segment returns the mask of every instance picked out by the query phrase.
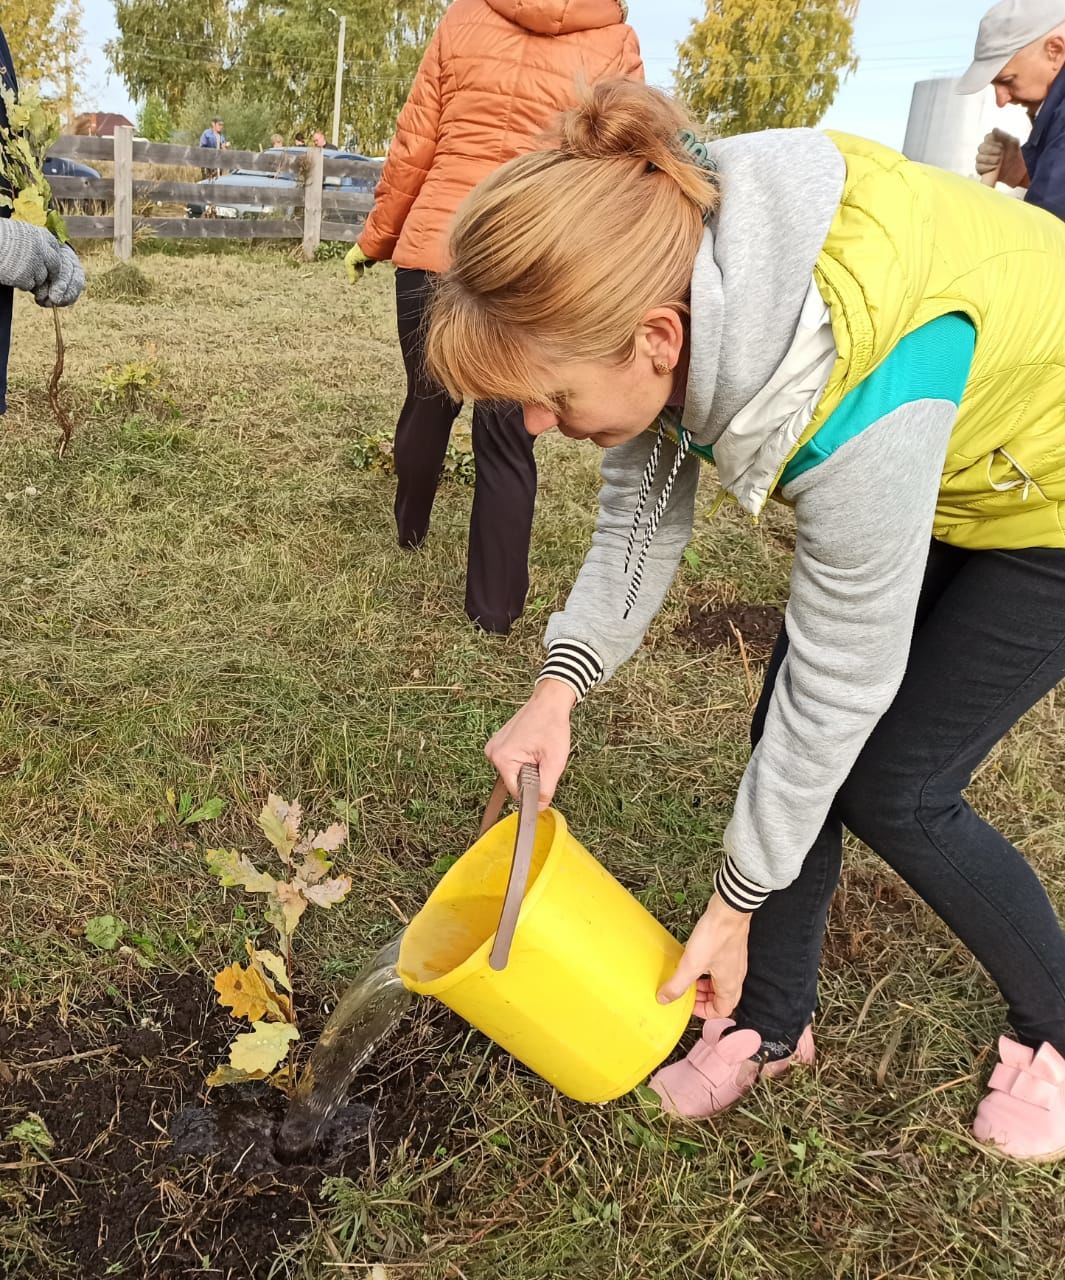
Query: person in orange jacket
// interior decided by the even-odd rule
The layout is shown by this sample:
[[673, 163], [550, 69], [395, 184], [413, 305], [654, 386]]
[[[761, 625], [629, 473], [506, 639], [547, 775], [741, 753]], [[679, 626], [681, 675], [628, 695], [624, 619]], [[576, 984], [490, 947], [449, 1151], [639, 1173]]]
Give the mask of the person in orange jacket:
[[[395, 265], [398, 330], [407, 376], [407, 394], [396, 428], [394, 458], [397, 480], [395, 511], [400, 546], [415, 548], [425, 539], [452, 425], [462, 406], [431, 380], [424, 366], [423, 328], [435, 275], [448, 267], [448, 231], [455, 212], [474, 186], [504, 162], [535, 149], [553, 116], [576, 103], [579, 86], [618, 76], [644, 78], [639, 46], [622, 0], [455, 0], [441, 21], [427, 49], [402, 112], [364, 230], [345, 260], [353, 284], [373, 262], [389, 260]], [[476, 482], [470, 528], [465, 607], [469, 618], [486, 631], [505, 633], [521, 614], [528, 589], [528, 552], [536, 489], [536, 468], [520, 405], [476, 403], [472, 419]]]

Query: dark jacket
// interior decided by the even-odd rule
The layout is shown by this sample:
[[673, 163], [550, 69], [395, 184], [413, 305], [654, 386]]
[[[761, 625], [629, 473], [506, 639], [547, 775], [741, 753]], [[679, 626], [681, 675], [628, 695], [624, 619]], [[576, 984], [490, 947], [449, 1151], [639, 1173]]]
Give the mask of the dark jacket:
[[1032, 204], [1046, 209], [1065, 220], [1065, 70], [1057, 76], [1036, 118], [1031, 135], [1021, 150], [1031, 179], [1025, 199]]
[[[13, 288], [0, 286], [0, 415], [6, 411], [6, 388], [13, 304]], [[5, 88], [17, 92], [17, 83], [9, 48], [2, 29], [0, 29], [0, 78]], [[6, 127], [7, 123], [6, 112], [0, 97], [0, 126]], [[2, 209], [0, 216], [8, 216], [10, 211]]]

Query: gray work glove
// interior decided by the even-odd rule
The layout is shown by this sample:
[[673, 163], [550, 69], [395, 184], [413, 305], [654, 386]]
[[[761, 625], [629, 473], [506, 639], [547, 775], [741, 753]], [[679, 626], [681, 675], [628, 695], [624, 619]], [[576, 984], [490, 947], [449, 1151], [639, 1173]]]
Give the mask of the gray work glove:
[[44, 228], [9, 218], [0, 219], [0, 284], [32, 292], [41, 306], [64, 306], [72, 304], [81, 295], [85, 282], [81, 265], [72, 248], [62, 245], [51, 232]]

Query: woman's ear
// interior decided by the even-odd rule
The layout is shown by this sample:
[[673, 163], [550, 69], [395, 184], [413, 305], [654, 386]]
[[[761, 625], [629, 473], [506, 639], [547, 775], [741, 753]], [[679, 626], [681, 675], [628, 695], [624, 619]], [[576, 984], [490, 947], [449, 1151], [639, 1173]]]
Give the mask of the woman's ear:
[[665, 362], [671, 370], [679, 363], [684, 346], [685, 328], [681, 315], [672, 307], [660, 307], [648, 312], [642, 321], [638, 337], [638, 348], [642, 346], [646, 354], [652, 361]]

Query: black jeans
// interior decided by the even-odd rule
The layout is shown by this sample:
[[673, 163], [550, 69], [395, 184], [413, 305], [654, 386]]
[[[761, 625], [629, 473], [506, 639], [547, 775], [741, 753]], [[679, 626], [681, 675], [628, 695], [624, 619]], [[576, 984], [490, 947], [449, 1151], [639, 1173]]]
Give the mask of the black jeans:
[[[469, 535], [465, 607], [467, 615], [487, 631], [506, 632], [522, 612], [528, 589], [528, 555], [536, 492], [536, 468], [533, 456], [533, 438], [526, 432], [520, 404], [482, 404], [474, 405], [472, 437], [476, 476]], [[397, 486], [395, 510], [399, 543], [416, 548], [426, 537], [452, 426], [461, 406], [428, 376], [424, 360], [424, 331], [432, 284], [432, 273], [410, 269], [396, 269], [396, 292], [399, 335], [407, 377], [407, 394], [396, 428], [394, 451]]]
[[[1065, 549], [969, 552], [932, 542], [905, 677], [891, 707], [876, 726], [841, 789], [796, 881], [770, 896], [752, 919], [748, 974], [736, 1018], [739, 1026], [756, 1028], [765, 1039], [793, 1045], [815, 1010], [817, 977], [826, 918], [842, 865], [842, 828], [846, 826], [900, 874], [964, 942], [995, 981], [1007, 1002], [1010, 1022], [1019, 1040], [1033, 1048], [1046, 1041], [1065, 1054], [1065, 936], [1042, 884], [1018, 850], [974, 812], [963, 796], [977, 766], [1019, 718], [1065, 677]], [[752, 722], [752, 743], [761, 736], [773, 684], [787, 649], [787, 635], [781, 632]]]

